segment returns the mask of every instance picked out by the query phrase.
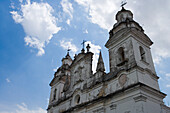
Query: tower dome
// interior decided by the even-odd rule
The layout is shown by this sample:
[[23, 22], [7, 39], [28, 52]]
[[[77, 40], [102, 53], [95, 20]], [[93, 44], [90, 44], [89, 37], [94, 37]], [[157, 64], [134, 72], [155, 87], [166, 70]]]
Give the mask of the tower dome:
[[132, 28], [135, 29], [140, 30], [138, 31], [144, 32], [143, 28], [135, 21], [133, 19], [133, 14], [130, 10], [126, 10], [123, 6], [122, 9], [119, 11], [118, 12], [116, 15], [116, 18], [114, 18], [118, 21], [112, 26], [114, 27], [110, 30], [109, 34], [111, 35], [109, 37], [111, 38], [117, 33], [122, 30], [127, 30], [127, 28], [132, 29]]
[[133, 15], [131, 11], [130, 10], [126, 10], [123, 6], [121, 10], [122, 11], [119, 11], [116, 15], [116, 19], [118, 23], [123, 22], [127, 20], [128, 20], [132, 21], [133, 19]]
[[70, 56], [68, 51], [67, 54], [65, 57], [65, 58], [62, 59], [62, 63], [63, 65], [66, 64], [71, 65], [72, 61], [71, 57]]

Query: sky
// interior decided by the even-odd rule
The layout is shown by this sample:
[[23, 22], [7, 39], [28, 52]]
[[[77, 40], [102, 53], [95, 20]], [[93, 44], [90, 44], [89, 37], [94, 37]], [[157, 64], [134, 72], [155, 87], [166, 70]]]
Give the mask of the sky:
[[[115, 22], [115, 15], [121, 8], [120, 6], [121, 0], [0, 0], [0, 113], [46, 113], [50, 92], [50, 88], [49, 84], [53, 77], [54, 73], [61, 64], [61, 59], [66, 55], [68, 46], [71, 50], [70, 54], [72, 58], [81, 51], [82, 46], [81, 44], [83, 40], [87, 40], [86, 44], [89, 43], [91, 47], [91, 51], [94, 52], [93, 68], [94, 72], [95, 70], [99, 52], [101, 49], [106, 69], [106, 72], [109, 72], [109, 66], [108, 51], [104, 46], [109, 37], [109, 32]], [[170, 54], [169, 50], [170, 46], [170, 34], [169, 30], [170, 22], [170, 1], [168, 0], [160, 1], [162, 0], [127, 0], [127, 4], [125, 8], [132, 11], [135, 20], [142, 26], [146, 33], [154, 43], [151, 47], [152, 55], [154, 61], [156, 72], [159, 77], [160, 90], [168, 95], [164, 100], [165, 104], [169, 106], [170, 104]]]

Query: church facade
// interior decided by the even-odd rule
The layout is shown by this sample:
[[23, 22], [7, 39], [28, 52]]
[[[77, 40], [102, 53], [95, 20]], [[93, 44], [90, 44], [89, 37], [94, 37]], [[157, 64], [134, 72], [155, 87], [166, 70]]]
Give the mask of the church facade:
[[166, 94], [160, 91], [158, 81], [159, 77], [156, 74], [151, 54], [150, 47], [153, 43], [150, 39], [144, 32], [143, 28], [135, 21], [133, 19], [133, 15], [131, 11], [127, 10], [123, 7], [116, 15], [116, 19], [117, 21], [112, 28], [109, 33], [109, 38], [105, 45], [109, 52], [109, 58], [110, 72], [105, 74], [105, 68], [101, 52], [100, 52], [96, 70], [93, 74], [92, 68], [92, 64], [93, 54], [90, 50], [90, 44], [87, 45], [87, 50], [85, 53], [84, 47], [81, 52], [72, 59], [69, 54], [69, 51], [67, 54], [62, 60], [62, 66], [55, 72], [54, 77], [50, 83], [51, 89], [49, 104], [47, 109], [48, 113], [170, 113], [170, 108], [164, 104], [163, 100], [166, 96]]

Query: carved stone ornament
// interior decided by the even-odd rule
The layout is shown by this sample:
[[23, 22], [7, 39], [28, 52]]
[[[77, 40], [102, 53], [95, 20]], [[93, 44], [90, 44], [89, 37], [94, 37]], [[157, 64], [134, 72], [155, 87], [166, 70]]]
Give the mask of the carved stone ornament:
[[142, 95], [135, 97], [134, 98], [135, 102], [142, 101], [146, 102], [147, 97], [146, 97]]
[[118, 80], [120, 85], [120, 86], [124, 86], [125, 82], [126, 84], [127, 79], [127, 75], [126, 74], [122, 74], [122, 76], [121, 74]]

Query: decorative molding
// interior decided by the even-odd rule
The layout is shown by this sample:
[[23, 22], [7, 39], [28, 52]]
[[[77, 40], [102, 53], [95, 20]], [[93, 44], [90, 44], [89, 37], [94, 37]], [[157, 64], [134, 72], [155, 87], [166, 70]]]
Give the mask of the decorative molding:
[[132, 98], [136, 101], [134, 102], [142, 101], [146, 102], [147, 97], [146, 97], [142, 95]]
[[104, 113], [105, 109], [103, 106], [102, 108], [100, 108], [96, 110], [93, 111], [93, 113]]

